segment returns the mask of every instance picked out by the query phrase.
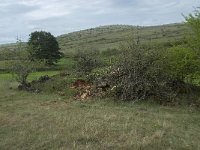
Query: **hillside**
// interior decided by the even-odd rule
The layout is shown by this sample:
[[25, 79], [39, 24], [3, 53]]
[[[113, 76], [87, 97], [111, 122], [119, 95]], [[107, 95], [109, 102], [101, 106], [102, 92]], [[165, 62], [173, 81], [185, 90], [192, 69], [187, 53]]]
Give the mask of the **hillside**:
[[[126, 25], [116, 25], [102, 26], [94, 28], [79, 31], [61, 35], [57, 37], [57, 39], [61, 48], [62, 52], [66, 53], [69, 52], [73, 52], [74, 50], [81, 49], [93, 48], [94, 49], [105, 50], [109, 48], [118, 48], [121, 43], [131, 40], [138, 39], [139, 36], [139, 38], [141, 43], [153, 43], [151, 44], [160, 43], [168, 43], [172, 42], [179, 41], [184, 38], [185, 34], [186, 33], [188, 29], [186, 25], [182, 24], [167, 24], [169, 25], [153, 26], [145, 27]], [[15, 44], [3, 44], [5, 45], [0, 45], [0, 50], [3, 49], [13, 49], [15, 48]]]
[[77, 49], [81, 49], [92, 48], [101, 50], [105, 50], [109, 48], [118, 48], [120, 44], [126, 41], [136, 39], [139, 37], [141, 43], [145, 43], [149, 42], [154, 43], [165, 43], [179, 40], [184, 38], [185, 32], [187, 32], [187, 28], [188, 27], [183, 24], [171, 24], [167, 25], [157, 26], [143, 27], [135, 26], [121, 25], [117, 25], [103, 26], [80, 31], [62, 35], [57, 37], [58, 40], [61, 48], [63, 52], [73, 51]]

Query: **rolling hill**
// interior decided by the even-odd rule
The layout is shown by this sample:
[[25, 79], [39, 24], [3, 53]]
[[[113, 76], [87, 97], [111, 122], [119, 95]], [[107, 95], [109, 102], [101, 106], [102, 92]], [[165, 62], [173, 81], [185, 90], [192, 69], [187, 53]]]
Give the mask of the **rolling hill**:
[[121, 43], [131, 40], [135, 40], [139, 39], [141, 43], [167, 43], [177, 41], [184, 39], [185, 34], [188, 30], [187, 26], [184, 24], [170, 24], [168, 25], [157, 26], [143, 27], [137, 26], [121, 25], [99, 26], [101, 27], [93, 28], [89, 29], [71, 33], [62, 35], [57, 37], [59, 43], [62, 51], [65, 52], [71, 52], [77, 49], [85, 49], [90, 48], [102, 50], [105, 50], [109, 48], [118, 48]]
[[[188, 31], [188, 29], [186, 25], [182, 23], [175, 23], [177, 24], [172, 24], [156, 26], [143, 27], [139, 26], [123, 25], [114, 25], [102, 26], [85, 30], [83, 30], [66, 34], [61, 35], [57, 37], [57, 39], [61, 48], [61, 51], [65, 53], [72, 52], [75, 50], [79, 49], [79, 50], [88, 48], [93, 49], [105, 50], [109, 48], [118, 48], [120, 44], [130, 40], [137, 40], [139, 39], [141, 43], [147, 43], [158, 44], [169, 43], [183, 40], [186, 32]], [[5, 45], [0, 45], [0, 50], [3, 49], [14, 49], [16, 45], [17, 44], [3, 44]]]

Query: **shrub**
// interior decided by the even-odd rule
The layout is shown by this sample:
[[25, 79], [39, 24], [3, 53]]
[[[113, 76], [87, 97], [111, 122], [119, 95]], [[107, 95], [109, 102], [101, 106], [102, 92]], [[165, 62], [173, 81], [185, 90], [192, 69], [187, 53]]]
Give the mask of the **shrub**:
[[163, 59], [162, 50], [151, 50], [143, 48], [138, 45], [132, 44], [133, 45], [123, 46], [123, 53], [121, 57], [121, 61], [115, 66], [113, 72], [112, 70], [111, 77], [112, 85], [116, 87], [115, 92], [116, 96], [123, 100], [131, 100], [135, 101], [149, 98], [152, 96], [164, 100], [169, 100], [174, 99], [175, 93], [172, 89], [168, 84], [171, 80], [170, 75], [166, 71], [166, 63], [164, 57]]
[[192, 49], [198, 53], [198, 54], [200, 58], [200, 8], [198, 8], [192, 13], [194, 14], [188, 14], [190, 15], [185, 17], [186, 20], [186, 24], [190, 27], [191, 31], [190, 34], [191, 32], [191, 34], [187, 40], [188, 40], [189, 45]]
[[174, 78], [174, 79], [184, 82], [192, 83], [193, 78], [194, 78], [196, 73], [200, 70], [200, 61], [198, 57], [197, 53], [190, 48], [188, 48], [181, 46], [178, 46], [174, 47], [167, 49], [166, 53], [164, 53], [166, 59], [168, 59], [168, 71]]

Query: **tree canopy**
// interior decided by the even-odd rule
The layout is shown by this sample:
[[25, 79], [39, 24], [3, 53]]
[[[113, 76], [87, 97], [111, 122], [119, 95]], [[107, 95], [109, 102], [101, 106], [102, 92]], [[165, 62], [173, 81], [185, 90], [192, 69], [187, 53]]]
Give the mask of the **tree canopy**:
[[198, 8], [200, 7], [196, 8], [193, 14], [188, 14], [190, 15], [185, 17], [187, 25], [189, 26], [192, 32], [191, 33], [193, 34], [189, 37], [188, 41], [189, 40], [190, 47], [198, 53], [200, 57], [200, 8]]
[[28, 43], [29, 48], [30, 58], [33, 60], [45, 60], [48, 65], [51, 65], [55, 63], [59, 59], [62, 57], [62, 53], [59, 50], [59, 45], [56, 39], [51, 33], [42, 31], [36, 31], [32, 33], [31, 32], [30, 37]]

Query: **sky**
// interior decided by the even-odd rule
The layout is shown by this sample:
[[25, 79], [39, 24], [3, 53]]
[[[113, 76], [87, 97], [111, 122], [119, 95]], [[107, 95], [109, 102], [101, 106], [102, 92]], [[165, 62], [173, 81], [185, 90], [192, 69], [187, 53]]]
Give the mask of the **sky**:
[[192, 12], [194, 8], [200, 6], [200, 0], [0, 0], [0, 44], [11, 43], [16, 42], [17, 37], [23, 41], [27, 41], [31, 32], [38, 31], [44, 31], [51, 32], [55, 36], [65, 34], [71, 32], [94, 27], [105, 25], [121, 24], [147, 26], [183, 22], [184, 18], [182, 14], [187, 15]]

